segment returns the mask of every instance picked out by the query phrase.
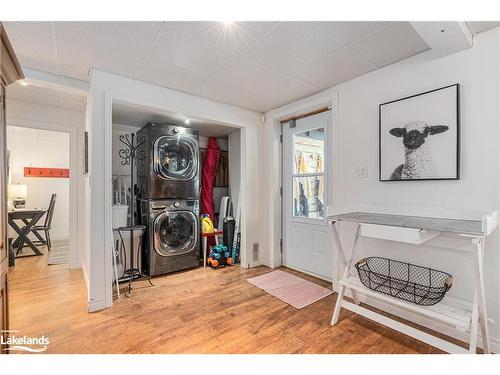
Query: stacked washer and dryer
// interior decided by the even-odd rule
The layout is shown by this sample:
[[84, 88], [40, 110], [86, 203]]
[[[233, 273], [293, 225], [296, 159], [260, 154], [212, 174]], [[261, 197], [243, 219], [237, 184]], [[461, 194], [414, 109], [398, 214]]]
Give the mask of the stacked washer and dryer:
[[155, 123], [148, 123], [137, 132], [138, 139], [146, 138], [142, 148], [146, 156], [143, 166], [138, 166], [137, 173], [137, 179], [140, 199], [139, 204], [141, 223], [147, 227], [143, 243], [143, 253], [142, 262], [143, 272], [151, 276], [164, 274], [198, 266], [200, 248], [199, 235], [199, 134], [197, 130], [178, 126]]

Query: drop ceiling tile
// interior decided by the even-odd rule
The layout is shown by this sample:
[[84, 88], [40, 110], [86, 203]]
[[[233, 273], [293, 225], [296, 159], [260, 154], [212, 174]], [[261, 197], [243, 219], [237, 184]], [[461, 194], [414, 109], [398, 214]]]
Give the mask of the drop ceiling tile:
[[270, 108], [270, 104], [257, 96], [246, 92], [236, 85], [232, 84], [212, 78], [211, 78], [197, 89], [199, 95], [226, 103], [239, 106], [260, 112], [264, 112]]
[[470, 21], [466, 22], [470, 30], [473, 35], [496, 27], [500, 26], [500, 22], [496, 21]]
[[5, 24], [6, 30], [17, 57], [21, 65], [53, 73], [56, 72], [56, 66], [52, 47], [51, 34], [31, 27], [24, 26], [22, 23], [10, 22]]
[[45, 105], [82, 112], [85, 110], [85, 99], [83, 96], [75, 95], [64, 92], [54, 89], [32, 85], [27, 86], [23, 86], [18, 83], [10, 85], [7, 89], [7, 97], [12, 100], [16, 100]]
[[168, 28], [163, 29], [158, 39], [149, 52], [142, 65], [140, 70], [137, 74], [137, 78], [152, 82], [156, 81], [165, 84], [169, 82], [175, 82], [177, 88], [181, 83], [183, 77], [186, 81], [184, 89], [191, 89], [200, 84], [212, 74], [226, 65], [238, 56], [208, 45], [199, 39], [187, 33]]
[[152, 66], [146, 65], [145, 67], [137, 77], [138, 79], [157, 85], [191, 93], [197, 94], [196, 89], [202, 82], [206, 80], [207, 76], [206, 73], [189, 70], [178, 66], [166, 64], [164, 65], [159, 64], [159, 65]]
[[324, 89], [367, 73], [377, 68], [361, 57], [347, 48], [342, 48], [330, 53], [322, 54], [322, 58], [296, 75], [296, 78], [322, 89]]
[[330, 36], [346, 44], [350, 44], [363, 38], [389, 24], [389, 22], [377, 21], [329, 21], [327, 22], [314, 22], [314, 25], [323, 30]]
[[142, 48], [134, 48], [126, 49], [111, 45], [106, 48], [88, 44], [78, 43], [71, 39], [63, 38], [59, 36], [57, 40], [58, 73], [78, 79], [88, 80], [88, 74], [90, 67], [94, 67], [121, 75], [132, 77], [139, 67], [145, 52]]
[[180, 21], [178, 22], [166, 22], [167, 26], [175, 30], [182, 31], [190, 34], [199, 38], [208, 45], [213, 46], [231, 53], [240, 53], [246, 49], [260, 38], [274, 26], [278, 24], [277, 22], [236, 22], [230, 25], [227, 25], [221, 22], [209, 21], [210, 22]]
[[57, 47], [58, 73], [75, 78], [88, 80], [88, 74], [90, 67], [95, 67], [118, 74], [133, 77], [140, 65], [148, 49], [162, 25], [160, 22], [55, 22]]
[[360, 40], [350, 45], [352, 49], [379, 67], [385, 66], [426, 50], [429, 48], [424, 41], [408, 22], [395, 22], [390, 25], [382, 29], [371, 34], [367, 37]]
[[278, 101], [282, 103], [286, 103], [292, 100], [300, 98], [318, 91], [316, 87], [293, 78], [284, 76], [277, 74], [272, 70], [252, 62], [242, 57], [240, 57], [230, 65], [215, 74], [213, 78], [234, 85], [251, 94], [258, 97], [267, 102], [274, 101]]
[[6, 25], [13, 24], [17, 24], [24, 27], [28, 27], [37, 30], [49, 33], [51, 32], [50, 26], [50, 22], [46, 21], [15, 21], [11, 22], [3, 22], [4, 26]]
[[69, 39], [77, 43], [84, 44], [88, 44], [100, 48], [123, 48], [132, 51], [138, 48], [143, 52], [147, 49], [162, 26], [162, 22], [103, 21], [65, 22], [54, 22], [56, 35]]
[[272, 69], [274, 72], [285, 75], [292, 75], [315, 62], [322, 52], [336, 49], [342, 47], [342, 45], [330, 38], [326, 38], [324, 34], [309, 22], [281, 22], [253, 46], [244, 52], [243, 56], [254, 62]]

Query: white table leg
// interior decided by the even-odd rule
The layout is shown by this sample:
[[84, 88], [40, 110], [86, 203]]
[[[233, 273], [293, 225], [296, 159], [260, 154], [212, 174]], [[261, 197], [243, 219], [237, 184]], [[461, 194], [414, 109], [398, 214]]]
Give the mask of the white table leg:
[[[345, 266], [343, 276], [342, 274], [342, 279], [347, 279], [350, 275], [351, 271], [352, 263], [359, 238], [360, 229], [360, 225], [358, 223], [354, 240], [352, 248], [348, 260], [342, 246], [340, 240], [337, 230], [333, 223], [333, 229], [334, 237], [338, 250], [339, 248], [339, 253], [341, 260]], [[359, 299], [356, 291], [351, 288], [351, 293], [356, 304], [359, 304]]]
[[[343, 252], [343, 248], [341, 243], [339, 237], [337, 230], [335, 226], [335, 222], [331, 222], [332, 228], [332, 236], [335, 246], [338, 251], [342, 261], [343, 263], [345, 259], [345, 256]], [[332, 253], [332, 290], [335, 291], [334, 285], [335, 277], [334, 267], [337, 267], [335, 256]]]
[[478, 301], [477, 292], [475, 289], [474, 293], [474, 297], [472, 309], [471, 326], [470, 338], [469, 345], [469, 353], [474, 354], [476, 354], [477, 343], [478, 327], [479, 318], [478, 305]]
[[473, 252], [474, 258], [474, 264], [475, 270], [474, 274], [478, 303], [479, 321], [481, 328], [484, 354], [490, 354], [490, 340], [488, 324], [486, 301], [484, 283], [483, 262], [484, 238], [479, 239], [474, 239], [473, 242], [476, 248]]
[[[332, 223], [333, 237], [341, 259], [345, 266], [343, 275], [341, 279], [347, 279], [350, 275], [350, 269], [352, 265], [352, 260], [354, 257], [355, 251], [359, 237], [360, 227], [359, 223], [357, 226], [356, 233], [351, 252], [348, 260], [347, 260], [336, 228], [335, 223]], [[334, 325], [337, 323], [341, 308], [343, 299], [345, 294], [345, 286], [341, 285], [332, 317], [331, 324]], [[359, 299], [358, 295], [356, 291], [352, 289], [350, 289], [355, 303], [359, 305]]]
[[342, 302], [344, 297], [346, 287], [342, 284], [338, 295], [337, 298], [334, 310], [331, 321], [331, 326], [336, 325], [339, 317], [340, 311], [342, 306]]
[[203, 238], [203, 263], [204, 267], [206, 267], [207, 257], [207, 238], [205, 235]]
[[[360, 228], [360, 224], [357, 224], [357, 227], [355, 236], [353, 244], [350, 255], [349, 260], [347, 263], [346, 269], [344, 273], [344, 278], [348, 278], [350, 276], [352, 264], [354, 258], [355, 252], [359, 238]], [[355, 304], [359, 305], [360, 303], [359, 298], [357, 292], [353, 289], [351, 289], [351, 293], [353, 297]]]

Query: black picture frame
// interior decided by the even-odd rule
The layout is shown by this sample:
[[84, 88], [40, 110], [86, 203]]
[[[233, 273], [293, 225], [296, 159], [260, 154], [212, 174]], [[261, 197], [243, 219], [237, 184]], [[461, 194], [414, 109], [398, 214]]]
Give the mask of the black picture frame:
[[[460, 101], [460, 84], [456, 83], [416, 94], [379, 104], [379, 156], [379, 182], [423, 181], [433, 181], [456, 180], [460, 180], [460, 172], [461, 136]], [[456, 88], [456, 101], [455, 99], [456, 107], [455, 109], [456, 113], [456, 173], [455, 177], [442, 177], [430, 178], [408, 179], [384, 179], [382, 176], [382, 110], [383, 106], [390, 104], [415, 98], [417, 97], [434, 93], [438, 91], [452, 88], [452, 87]]]

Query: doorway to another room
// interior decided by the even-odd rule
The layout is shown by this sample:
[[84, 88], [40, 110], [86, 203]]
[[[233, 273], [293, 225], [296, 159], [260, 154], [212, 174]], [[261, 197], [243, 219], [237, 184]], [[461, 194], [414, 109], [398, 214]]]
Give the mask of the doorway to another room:
[[35, 263], [38, 267], [48, 265], [62, 265], [69, 267], [71, 260], [70, 233], [70, 185], [69, 181], [70, 153], [70, 133], [55, 131], [13, 126], [7, 126], [8, 167], [9, 199], [9, 241], [11, 256], [11, 266], [16, 266], [15, 270], [19, 272], [26, 266], [31, 268]]
[[[236, 221], [238, 212], [241, 180], [241, 129], [229, 125], [193, 118], [184, 114], [172, 113], [123, 102], [114, 102], [112, 113], [111, 146], [112, 176], [110, 187], [111, 196], [113, 259], [108, 271], [112, 270], [113, 298], [119, 298], [122, 293], [128, 294], [134, 289], [129, 281], [144, 275], [155, 284], [164, 282], [163, 276], [182, 271], [188, 272], [207, 267], [218, 268], [210, 259], [210, 251], [216, 237], [219, 244], [234, 243], [236, 229], [223, 231], [225, 219]], [[240, 253], [237, 257], [223, 256], [230, 263], [220, 263], [221, 267], [238, 263]], [[211, 231], [201, 225], [208, 220], [202, 214], [207, 214], [212, 224]], [[136, 227], [133, 240], [130, 235], [132, 222]], [[216, 164], [207, 167], [210, 159]], [[134, 160], [127, 159], [134, 152]], [[131, 199], [132, 185], [135, 193]], [[204, 184], [211, 180], [209, 188]], [[228, 254], [232, 247], [226, 246]], [[232, 232], [231, 239], [225, 238]]]

